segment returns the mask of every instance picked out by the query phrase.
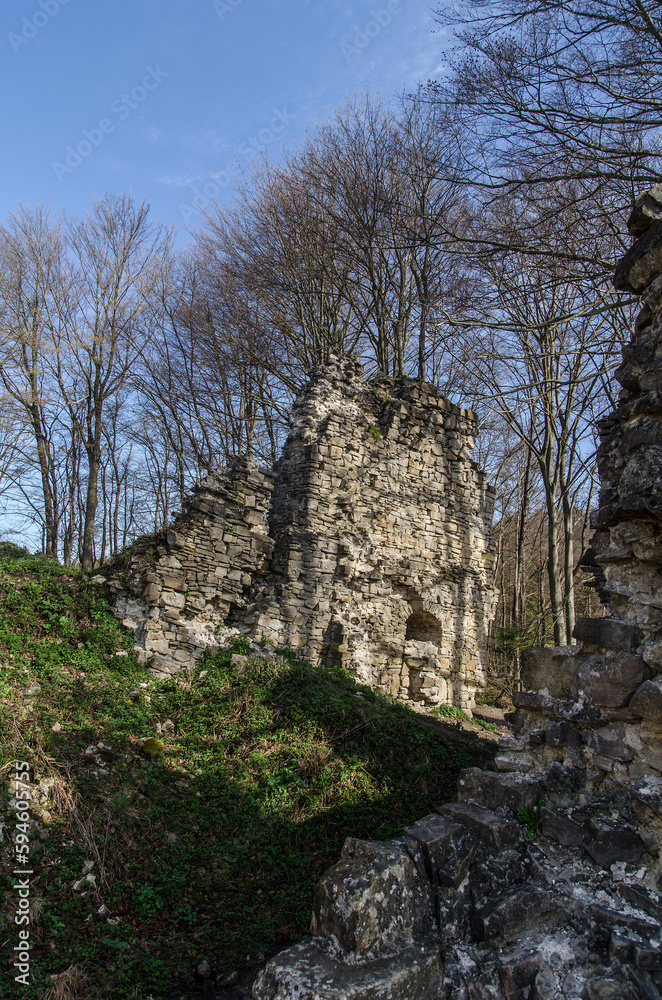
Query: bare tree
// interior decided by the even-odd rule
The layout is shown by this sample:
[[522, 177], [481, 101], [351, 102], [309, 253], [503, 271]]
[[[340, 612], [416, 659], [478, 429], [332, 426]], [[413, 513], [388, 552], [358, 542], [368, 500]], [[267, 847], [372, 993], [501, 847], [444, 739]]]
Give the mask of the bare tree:
[[145, 323], [149, 302], [170, 253], [171, 234], [162, 227], [149, 222], [147, 204], [136, 206], [129, 196], [108, 196], [95, 203], [85, 219], [70, 226], [69, 235], [73, 265], [59, 286], [60, 314], [65, 318], [57, 332], [54, 356], [54, 368], [58, 384], [73, 424], [79, 432], [87, 461], [87, 480], [81, 548], [81, 566], [87, 570], [92, 568], [105, 411], [108, 404], [127, 385], [149, 338], [150, 332]]

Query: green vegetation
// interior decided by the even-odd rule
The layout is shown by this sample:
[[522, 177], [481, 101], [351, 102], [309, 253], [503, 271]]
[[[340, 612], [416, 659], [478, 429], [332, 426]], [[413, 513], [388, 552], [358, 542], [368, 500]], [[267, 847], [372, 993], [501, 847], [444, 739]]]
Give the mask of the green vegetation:
[[542, 808], [544, 805], [544, 799], [540, 798], [533, 807], [526, 807], [519, 809], [517, 815], [520, 822], [528, 828], [528, 837], [531, 839], [535, 837], [541, 832], [542, 824]]
[[441, 705], [431, 710], [430, 714], [439, 718], [448, 718], [455, 719], [471, 723], [487, 731], [494, 732], [498, 732], [498, 727], [493, 723], [491, 723], [477, 717], [470, 717], [460, 709], [455, 706], [449, 705]]
[[[313, 669], [287, 652], [280, 661], [255, 658], [240, 677], [230, 667], [231, 652], [209, 657], [175, 679], [156, 680], [134, 659], [131, 635], [112, 617], [104, 589], [81, 575], [20, 551], [0, 554], [0, 732], [5, 838], [0, 846], [7, 874], [14, 865], [9, 834], [17, 822], [6, 806], [14, 759], [29, 760], [43, 789], [43, 817], [30, 832], [34, 918], [33, 986], [17, 986], [4, 968], [6, 995], [45, 999], [53, 985], [50, 976], [68, 971], [69, 995], [125, 1000], [189, 994], [191, 966], [206, 959], [218, 977], [226, 976], [308, 933], [313, 884], [337, 858], [345, 836], [386, 839], [454, 795], [458, 769], [483, 763], [494, 745], [421, 716], [358, 685], [339, 669]], [[12, 877], [5, 874], [0, 885], [0, 912], [12, 914], [16, 903]], [[9, 966], [16, 928], [6, 923], [4, 961]], [[246, 640], [238, 640], [234, 651], [247, 653]]]
[[369, 429], [369, 433], [370, 433], [376, 442], [382, 440], [383, 435], [379, 428], [370, 425]]

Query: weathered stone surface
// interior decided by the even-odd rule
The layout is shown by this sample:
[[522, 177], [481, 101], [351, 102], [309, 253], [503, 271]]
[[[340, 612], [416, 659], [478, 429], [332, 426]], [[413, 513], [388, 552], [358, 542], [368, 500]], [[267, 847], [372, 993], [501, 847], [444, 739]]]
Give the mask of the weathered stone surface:
[[547, 744], [554, 747], [565, 746], [569, 747], [582, 745], [581, 733], [578, 727], [567, 721], [553, 720], [547, 722], [545, 734]]
[[471, 768], [461, 772], [458, 782], [458, 801], [469, 800], [480, 804], [490, 810], [503, 810], [516, 814], [519, 809], [534, 806], [543, 795], [543, 788], [539, 779], [522, 774], [512, 773], [498, 773], [486, 771], [476, 768]]
[[411, 944], [414, 939], [422, 934], [432, 919], [433, 908], [428, 885], [422, 883], [415, 865], [402, 844], [363, 842], [350, 838], [345, 844], [341, 861], [327, 871], [315, 889], [311, 933], [318, 936], [335, 938], [344, 950], [352, 952], [359, 958], [375, 958], [394, 954]]
[[634, 207], [627, 221], [627, 227], [630, 234], [637, 239], [650, 229], [654, 224], [662, 218], [662, 185], [657, 184], [636, 198]]
[[470, 802], [453, 803], [439, 807], [439, 813], [443, 816], [447, 816], [465, 825], [476, 832], [480, 838], [495, 848], [500, 849], [515, 847], [521, 838], [517, 824], [483, 807]]
[[620, 728], [606, 726], [595, 729], [584, 729], [583, 734], [583, 739], [586, 745], [590, 747], [599, 755], [608, 759], [629, 762], [634, 758], [634, 753], [630, 746], [625, 742], [624, 735]]
[[617, 290], [641, 293], [662, 271], [662, 222], [656, 222], [642, 236], [619, 263], [614, 276], [614, 286]]
[[562, 925], [568, 917], [567, 908], [562, 900], [540, 888], [529, 885], [518, 889], [492, 902], [477, 912], [472, 921], [473, 930], [477, 940], [482, 941], [498, 936], [508, 943], [544, 927], [546, 931], [551, 931]]
[[654, 680], [647, 680], [637, 689], [628, 706], [631, 712], [647, 720], [662, 725], [662, 677]]
[[556, 811], [543, 807], [541, 811], [542, 829], [544, 835], [550, 837], [563, 846], [574, 847], [580, 847], [588, 837], [584, 824], [577, 822], [565, 813]]
[[563, 699], [574, 699], [578, 693], [577, 676], [585, 657], [581, 646], [562, 647], [527, 650], [522, 653], [521, 680], [527, 692], [537, 692], [546, 691], [552, 698]]
[[576, 623], [572, 634], [580, 643], [588, 643], [617, 651], [632, 652], [640, 645], [642, 638], [642, 633], [636, 625], [609, 617], [601, 618], [579, 618]]
[[595, 862], [600, 865], [607, 867], [614, 863], [621, 862], [631, 863], [639, 861], [645, 849], [642, 840], [633, 828], [614, 820], [594, 817], [587, 822], [587, 841], [584, 846]]
[[583, 661], [577, 676], [578, 687], [595, 706], [616, 708], [626, 706], [639, 685], [649, 672], [647, 666], [641, 657], [620, 653], [590, 655]]
[[434, 945], [413, 946], [395, 958], [378, 960], [361, 965], [347, 963], [322, 949], [315, 940], [308, 940], [276, 955], [256, 979], [252, 993], [253, 1000], [435, 1000], [439, 997], [442, 983], [438, 948]]

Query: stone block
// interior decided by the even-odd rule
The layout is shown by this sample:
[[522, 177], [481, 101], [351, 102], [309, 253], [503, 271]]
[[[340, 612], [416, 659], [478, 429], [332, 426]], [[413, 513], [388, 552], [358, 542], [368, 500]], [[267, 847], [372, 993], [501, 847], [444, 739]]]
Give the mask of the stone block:
[[639, 861], [645, 849], [643, 842], [636, 831], [625, 823], [602, 817], [593, 817], [588, 821], [586, 826], [587, 840], [584, 846], [586, 850], [597, 864], [603, 867], [608, 867], [617, 862], [634, 863]]
[[622, 733], [612, 727], [602, 727], [595, 729], [585, 729], [582, 734], [585, 744], [590, 747], [599, 755], [609, 759], [629, 763], [635, 757], [632, 749], [625, 743]]
[[186, 604], [186, 596], [182, 593], [171, 591], [163, 591], [161, 595], [161, 601], [166, 607], [180, 610], [184, 608]]
[[543, 928], [548, 933], [565, 923], [569, 915], [564, 900], [545, 890], [529, 884], [491, 902], [476, 913], [472, 919], [472, 929], [478, 941], [485, 941], [499, 936], [505, 942], [512, 942]]
[[579, 618], [576, 623], [572, 634], [580, 643], [588, 643], [617, 651], [632, 652], [639, 646], [642, 640], [642, 634], [636, 625], [608, 617], [601, 618]]
[[150, 604], [158, 602], [163, 588], [158, 583], [148, 583], [146, 587], [144, 588], [142, 596], [144, 601]]
[[656, 724], [662, 724], [662, 676], [652, 680], [644, 681], [636, 690], [628, 706], [629, 710], [636, 715]]
[[647, 776], [636, 784], [630, 787], [629, 791], [631, 796], [662, 816], [662, 777], [654, 776]]
[[632, 958], [636, 969], [652, 972], [657, 972], [662, 971], [662, 949], [658, 946], [653, 946], [648, 942], [643, 944], [634, 944], [632, 950]]
[[627, 227], [630, 234], [636, 239], [640, 237], [662, 218], [662, 185], [658, 184], [636, 198], [634, 207], [627, 221]]
[[620, 291], [627, 291], [639, 294], [644, 291], [649, 284], [662, 273], [662, 222], [657, 222], [640, 237], [630, 250], [621, 260], [617, 266], [614, 278], [614, 287]]
[[523, 651], [522, 656], [521, 680], [527, 692], [547, 691], [552, 698], [565, 699], [575, 698], [577, 691], [577, 675], [583, 659], [582, 647], [567, 646]]
[[547, 745], [554, 747], [571, 747], [580, 746], [582, 742], [581, 733], [577, 727], [570, 722], [557, 720], [548, 720], [545, 733]]
[[468, 801], [439, 806], [438, 811], [442, 816], [446, 816], [466, 826], [477, 833], [482, 840], [497, 850], [508, 849], [517, 846], [521, 839], [521, 833], [517, 824], [481, 806]]
[[259, 974], [254, 984], [252, 994], [253, 1000], [434, 1000], [444, 994], [438, 946], [433, 942], [425, 946], [412, 946], [393, 958], [381, 959], [363, 964], [349, 964], [322, 947], [319, 941], [314, 939], [302, 942], [275, 956]]
[[623, 653], [590, 654], [583, 663], [578, 675], [578, 685], [594, 706], [616, 708], [625, 707], [640, 684], [648, 674], [647, 666], [641, 657]]
[[181, 533], [171, 529], [166, 532], [166, 541], [168, 546], [174, 548], [184, 548], [186, 544], [186, 537]]
[[432, 881], [444, 886], [457, 888], [465, 878], [479, 839], [463, 824], [437, 814], [431, 814], [405, 830], [405, 834], [415, 840], [421, 847], [428, 877]]
[[381, 957], [394, 954], [410, 945], [432, 920], [432, 901], [427, 883], [423, 881], [404, 845], [358, 841], [350, 837], [344, 846], [341, 860], [324, 874], [314, 890], [311, 934], [337, 940], [342, 948], [363, 959]]
[[565, 813], [554, 811], [544, 806], [541, 811], [543, 834], [555, 840], [561, 845], [571, 847], [580, 847], [588, 837], [583, 823], [578, 823]]
[[555, 761], [549, 767], [543, 777], [542, 782], [545, 788], [550, 791], [557, 792], [576, 793], [585, 785], [585, 774], [583, 770], [577, 767], [564, 765], [560, 761]]
[[458, 800], [463, 801], [472, 801], [490, 810], [503, 809], [515, 814], [519, 809], [534, 806], [543, 795], [543, 788], [539, 779], [517, 773], [505, 773], [485, 771], [478, 768], [471, 768], [461, 772], [458, 782]]

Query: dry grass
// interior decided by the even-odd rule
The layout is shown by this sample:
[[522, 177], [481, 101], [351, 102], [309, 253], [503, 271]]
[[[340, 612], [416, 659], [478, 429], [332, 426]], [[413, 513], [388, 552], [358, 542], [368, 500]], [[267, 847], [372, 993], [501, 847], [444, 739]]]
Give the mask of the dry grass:
[[80, 966], [76, 964], [70, 967], [58, 975], [52, 977], [53, 986], [44, 994], [44, 1000], [76, 1000], [83, 997], [83, 993], [86, 989], [87, 981]]

